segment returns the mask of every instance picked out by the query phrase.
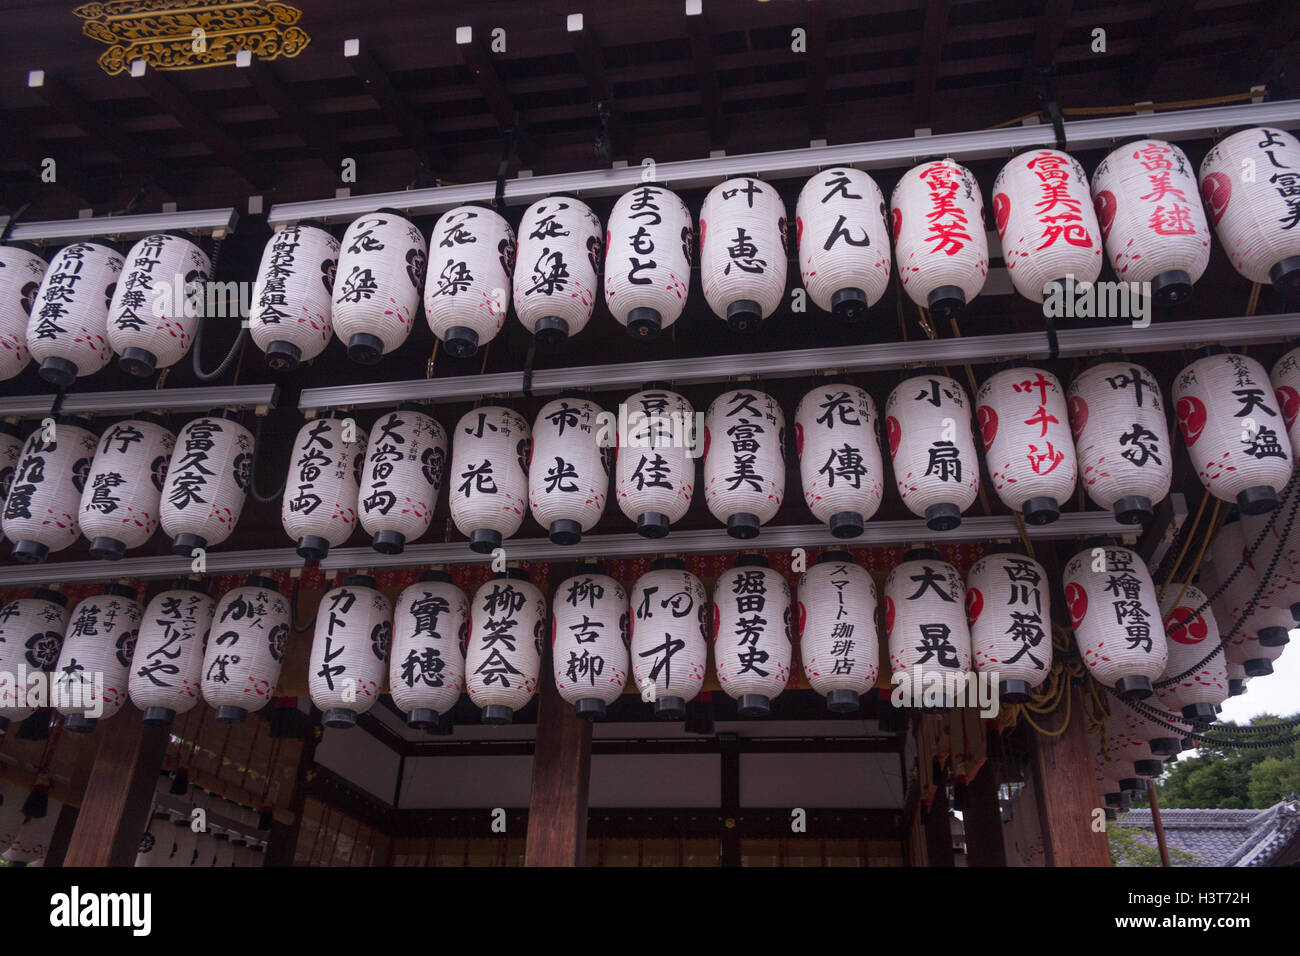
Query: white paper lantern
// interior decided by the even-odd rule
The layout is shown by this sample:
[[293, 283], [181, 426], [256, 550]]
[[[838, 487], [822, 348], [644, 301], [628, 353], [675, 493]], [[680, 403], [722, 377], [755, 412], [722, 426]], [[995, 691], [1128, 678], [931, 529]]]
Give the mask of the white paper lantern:
[[1278, 494], [1291, 477], [1293, 453], [1284, 419], [1278, 410], [1278, 401], [1264, 368], [1253, 358], [1221, 350], [1198, 359], [1176, 376], [1173, 391], [1177, 418], [1191, 461], [1203, 485], [1217, 498], [1234, 503], [1243, 514], [1258, 514], [1271, 511], [1278, 506]]
[[933, 531], [949, 531], [959, 526], [962, 514], [978, 497], [980, 470], [971, 423], [971, 405], [965, 389], [953, 379], [938, 375], [910, 378], [895, 388], [886, 403], [886, 430], [895, 481], [901, 498], [911, 512], [926, 519], [927, 526]]
[[661, 187], [644, 184], [622, 196], [614, 206], [606, 227], [604, 280], [605, 300], [611, 313], [633, 338], [649, 341], [655, 338], [679, 318], [687, 302], [691, 278], [691, 250], [694, 243], [693, 220], [687, 207], [677, 195]]
[[1085, 664], [1097, 680], [1117, 690], [1123, 697], [1140, 699], [1152, 696], [1152, 684], [1164, 671], [1168, 659], [1167, 642], [1151, 576], [1143, 560], [1131, 549], [1100, 544], [1086, 546], [1069, 561], [1064, 572], [1064, 595], [1077, 642]]
[[745, 717], [761, 717], [770, 713], [771, 702], [786, 686], [790, 678], [792, 651], [790, 640], [792, 609], [789, 586], [782, 575], [769, 567], [764, 555], [742, 555], [736, 561], [735, 568], [720, 575], [714, 590], [714, 657], [716, 674], [722, 689], [738, 703], [738, 713]]
[[424, 289], [425, 316], [430, 328], [451, 355], [458, 358], [468, 358], [499, 333], [505, 321], [511, 298], [511, 277], [515, 262], [515, 234], [504, 218], [486, 206], [460, 206], [445, 212], [435, 224], [430, 239], [430, 263]]
[[335, 411], [325, 417], [306, 422], [298, 432], [290, 461], [288, 479], [282, 495], [281, 518], [285, 531], [296, 543], [298, 554], [308, 560], [322, 560], [331, 549], [346, 542], [357, 525], [360, 478], [367, 448], [367, 434], [342, 412]]
[[171, 825], [174, 829], [172, 848], [170, 855], [164, 865], [169, 868], [186, 868], [194, 864], [198, 851], [200, 835], [191, 828], [191, 821], [187, 816], [173, 820]]
[[160, 523], [164, 532], [173, 538], [172, 553], [189, 558], [194, 549], [207, 549], [222, 543], [230, 536], [243, 509], [251, 481], [255, 437], [239, 422], [238, 413], [231, 409], [218, 409], [185, 425], [177, 436], [162, 493]]
[[1110, 712], [1103, 725], [1104, 753], [1119, 765], [1122, 772], [1131, 772], [1131, 776], [1120, 779], [1120, 787], [1125, 790], [1143, 790], [1146, 786], [1142, 778], [1154, 778], [1163, 772], [1163, 762], [1152, 753], [1149, 741], [1135, 733], [1136, 727], [1132, 711], [1120, 701], [1109, 702]]
[[[16, 423], [9, 421], [0, 421], [0, 515], [3, 511], [3, 503], [7, 495], [24, 446], [21, 429]], [[0, 538], [2, 538], [2, 524], [0, 524]]]
[[525, 572], [513, 568], [480, 586], [471, 603], [471, 622], [465, 661], [466, 687], [471, 700], [482, 709], [481, 722], [488, 724], [506, 724], [512, 721], [514, 713], [529, 703], [537, 691], [547, 619], [546, 600], [536, 586], [530, 583]]
[[775, 516], [783, 500], [785, 485], [785, 419], [779, 404], [767, 394], [749, 389], [738, 389], [724, 393], [712, 402], [707, 413], [705, 435], [704, 492], [706, 504], [713, 516], [727, 524], [728, 535], [747, 540], [758, 535], [761, 527]]
[[308, 681], [311, 700], [323, 713], [322, 722], [328, 728], [349, 728], [355, 726], [358, 715], [370, 710], [383, 688], [388, 669], [388, 657], [392, 634], [392, 607], [388, 599], [376, 589], [376, 581], [368, 575], [353, 575], [344, 578], [339, 586], [326, 592], [320, 600], [309, 661]]
[[518, 531], [527, 512], [529, 491], [529, 462], [531, 454], [531, 432], [527, 421], [514, 410], [500, 406], [482, 406], [467, 413], [458, 421], [453, 435], [451, 473], [449, 484], [450, 514], [458, 530], [469, 538], [469, 547], [477, 553], [489, 554]]
[[1033, 148], [1014, 157], [1000, 170], [992, 188], [995, 220], [1008, 273], [1017, 292], [1034, 302], [1042, 303], [1050, 287], [1056, 284], [1069, 293], [1071, 284], [1096, 281], [1102, 267], [1103, 242], [1084, 169], [1070, 154], [1050, 148]]
[[419, 581], [402, 591], [395, 604], [388, 684], [395, 705], [407, 715], [409, 725], [425, 730], [437, 724], [440, 716], [450, 711], [459, 699], [465, 685], [465, 653], [469, 630], [469, 605], [465, 593], [452, 583], [451, 575], [443, 571], [426, 571], [421, 573]]
[[130, 549], [142, 546], [151, 538], [159, 525], [162, 491], [177, 439], [156, 414], [140, 413], [130, 419], [113, 424], [105, 430], [86, 479], [79, 506], [80, 533], [90, 541], [90, 554], [103, 559], [118, 560]]
[[591, 401], [581, 397], [565, 396], [542, 406], [532, 428], [531, 464], [528, 473], [528, 500], [534, 519], [547, 530], [552, 543], [567, 545], [579, 543], [582, 533], [591, 529], [602, 516], [608, 495], [609, 473], [614, 451], [607, 422], [610, 417]]
[[[1159, 601], [1167, 636], [1168, 660], [1161, 681], [1174, 677], [1201, 663], [1221, 642], [1221, 636], [1207, 599], [1207, 595], [1195, 586], [1181, 587], [1171, 584]], [[1207, 724], [1215, 719], [1217, 708], [1229, 695], [1227, 664], [1224, 654], [1221, 650], [1195, 671], [1172, 685], [1156, 688], [1156, 694], [1161, 706], [1180, 712], [1186, 719]]]
[[358, 495], [359, 519], [364, 530], [373, 536], [372, 547], [383, 554], [400, 554], [407, 543], [419, 539], [428, 529], [442, 483], [447, 454], [447, 438], [443, 427], [418, 405], [404, 403], [378, 420], [370, 432]]
[[591, 317], [597, 294], [597, 272], [601, 256], [601, 227], [599, 219], [585, 203], [570, 197], [550, 196], [531, 205], [525, 212], [519, 226], [517, 255], [513, 276], [513, 293], [516, 312], [522, 325], [545, 347], [556, 347], [583, 329]]
[[1297, 189], [1300, 185], [1300, 142], [1292, 133], [1272, 127], [1253, 127], [1229, 134], [1210, 149], [1200, 166], [1200, 191], [1207, 213], [1234, 268], [1253, 283], [1272, 283], [1289, 295], [1300, 289], [1300, 208], [1297, 202]]
[[1046, 573], [1040, 564], [1021, 553], [994, 552], [973, 564], [967, 575], [966, 605], [975, 670], [992, 674], [998, 682], [999, 696], [1005, 702], [1020, 703], [1029, 699], [1031, 690], [1041, 685], [1051, 670], [1053, 654], [1051, 629], [1050, 588]]
[[643, 390], [629, 397], [620, 409], [620, 414], [616, 471], [617, 475], [616, 492], [620, 508], [627, 517], [636, 523], [637, 532], [645, 537], [660, 538], [668, 535], [671, 524], [685, 515], [691, 503], [696, 480], [695, 459], [699, 457], [704, 439], [703, 423], [688, 401], [678, 393], [650, 384]]
[[26, 340], [26, 332], [36, 295], [47, 267], [47, 261], [38, 254], [36, 247], [23, 243], [0, 243], [0, 381], [11, 379], [24, 370], [30, 358]]
[[1113, 510], [1117, 520], [1125, 524], [1145, 524], [1154, 518], [1154, 505], [1166, 497], [1172, 481], [1173, 455], [1159, 383], [1148, 369], [1125, 361], [1108, 361], [1090, 367], [1072, 381], [1068, 390], [1069, 419], [1078, 459], [1079, 472], [1090, 499], [1105, 509]]
[[686, 713], [686, 704], [698, 696], [704, 684], [708, 654], [706, 634], [707, 596], [703, 585], [697, 577], [688, 572], [680, 558], [660, 558], [652, 562], [650, 571], [636, 580], [630, 594], [631, 661], [634, 681], [643, 699], [653, 701], [655, 718], [663, 720], [683, 720]]
[[1226, 666], [1229, 684], [1229, 696], [1240, 696], [1246, 692], [1246, 686], [1249, 680], [1241, 662], [1235, 660], [1225, 652]]
[[146, 868], [161, 867], [165, 865], [175, 844], [171, 823], [171, 817], [167, 812], [155, 810], [151, 815], [151, 820], [141, 838], [134, 863], [136, 868]]
[[1208, 595], [1214, 595], [1211, 609], [1216, 621], [1223, 621], [1225, 625], [1221, 640], [1231, 631], [1236, 632], [1227, 641], [1223, 652], [1226, 659], [1231, 697], [1234, 681], [1239, 681], [1240, 693], [1245, 691], [1245, 679], [1270, 675], [1273, 671], [1273, 662], [1281, 656], [1284, 646], [1269, 636], [1270, 643], [1266, 645], [1259, 640], [1261, 627], [1278, 626], [1278, 621], [1265, 611], [1258, 619], [1256, 613], [1247, 610], [1256, 587], [1250, 576], [1240, 573], [1227, 577], [1236, 569], [1236, 564], [1228, 564], [1226, 571], [1207, 559], [1201, 566], [1198, 579], [1201, 589]]
[[869, 307], [875, 305], [887, 290], [891, 274], [890, 237], [885, 222], [886, 208], [883, 195], [873, 178], [858, 168], [836, 167], [811, 176], [799, 194], [796, 210], [798, 260], [802, 281], [815, 305], [843, 321], [856, 322], [863, 320]]
[[[0, 732], [7, 730], [11, 723], [23, 721], [32, 713], [27, 694], [30, 675], [35, 672], [51, 672], [57, 662], [67, 624], [67, 597], [56, 591], [37, 587], [31, 597], [11, 600], [0, 604], [0, 674], [8, 675], [8, 679], [0, 684]], [[0, 832], [0, 844], [5, 841]]]
[[331, 303], [341, 244], [320, 224], [303, 221], [277, 231], [265, 246], [252, 292], [249, 327], [253, 341], [266, 355], [268, 365], [274, 371], [289, 371], [321, 354], [327, 345], [333, 330]]
[[158, 369], [172, 366], [185, 356], [191, 347], [200, 316], [193, 293], [205, 287], [211, 273], [211, 260], [187, 233], [173, 231], [146, 236], [135, 243], [128, 252], [110, 304], [107, 323], [107, 343], [119, 356], [119, 366], [128, 373], [140, 377], [149, 377]]
[[8, 847], [12, 844], [25, 817], [22, 807], [29, 792], [10, 782], [0, 780], [0, 846]]
[[911, 168], [899, 181], [891, 194], [891, 222], [895, 246], [895, 259], [902, 285], [916, 305], [927, 308], [943, 319], [958, 313], [980, 293], [987, 277], [989, 255], [983, 217], [983, 202], [979, 185], [969, 170], [950, 159], [940, 159]]
[[181, 579], [175, 586], [156, 595], [144, 609], [128, 682], [129, 695], [135, 706], [144, 712], [143, 721], [148, 724], [170, 725], [177, 715], [188, 712], [200, 701], [204, 653], [212, 624], [216, 601], [208, 596], [205, 582]]
[[619, 698], [627, 681], [629, 662], [629, 607], [627, 593], [619, 582], [607, 575], [601, 565], [594, 564], [580, 567], [575, 575], [564, 580], [555, 588], [552, 604], [552, 663], [556, 687], [561, 698], [575, 706], [577, 716], [592, 721], [605, 719], [607, 706]]
[[1280, 411], [1286, 425], [1293, 452], [1300, 447], [1300, 347], [1296, 347], [1284, 354], [1273, 367], [1270, 377], [1270, 381], [1275, 392]]
[[85, 598], [71, 613], [64, 640], [55, 670], [51, 696], [56, 709], [66, 717], [65, 728], [71, 732], [84, 733], [95, 730], [98, 720], [113, 717], [127, 701], [129, 672], [142, 614], [135, 590], [119, 584], [106, 584], [101, 594]]
[[828, 524], [832, 535], [838, 538], [856, 537], [862, 533], [866, 523], [877, 511], [883, 498], [884, 472], [879, 440], [879, 427], [875, 403], [865, 390], [849, 384], [824, 384], [805, 394], [796, 409], [795, 441], [804, 498], [815, 518]]
[[894, 683], [907, 685], [914, 706], [932, 697], [943, 702], [940, 706], [954, 706], [956, 693], [965, 691], [961, 685], [972, 666], [971, 637], [965, 611], [965, 587], [955, 568], [939, 559], [937, 550], [922, 548], [905, 552], [903, 563], [892, 569], [885, 583], [885, 620], [890, 662]]
[[1210, 235], [1192, 166], [1185, 153], [1177, 146], [1161, 140], [1143, 139], [1115, 148], [1099, 165], [1092, 176], [1092, 196], [1110, 264], [1121, 281], [1151, 284], [1151, 293], [1161, 304], [1172, 305], [1187, 298], [1209, 262]]
[[49, 800], [46, 815], [39, 817], [26, 817], [20, 826], [12, 844], [3, 854], [2, 858], [11, 863], [29, 866], [42, 866], [60, 813], [61, 805], [58, 801]]
[[753, 333], [782, 303], [785, 292], [788, 260], [785, 205], [779, 193], [767, 183], [748, 177], [728, 180], [713, 188], [706, 197], [700, 213], [700, 269], [702, 290], [711, 309], [733, 332]]
[[51, 553], [65, 549], [77, 539], [79, 532], [78, 515], [82, 493], [93, 461], [98, 440], [88, 429], [89, 423], [86, 419], [59, 416], [50, 428], [38, 427], [29, 435], [11, 481], [0, 523], [5, 537], [13, 543], [11, 553], [15, 559], [24, 563], [40, 563]]
[[1292, 521], [1290, 529], [1284, 534], [1286, 519], [1300, 491], [1300, 481], [1283, 490], [1276, 519], [1273, 514], [1240, 515], [1244, 543], [1248, 548], [1259, 542], [1250, 563], [1256, 572], [1257, 583], [1264, 569], [1273, 568], [1264, 582], [1263, 597], [1267, 603], [1290, 607], [1294, 618], [1300, 622], [1300, 520]]
[[854, 563], [847, 551], [824, 551], [815, 565], [800, 576], [798, 584], [798, 628], [803, 670], [813, 690], [825, 697], [830, 712], [847, 713], [859, 710], [861, 695], [868, 693], [876, 682], [879, 666], [879, 638], [877, 624], [877, 588], [870, 574]]
[[289, 602], [278, 592], [274, 579], [250, 574], [242, 586], [227, 591], [217, 603], [203, 661], [202, 693], [207, 705], [216, 708], [216, 720], [221, 723], [243, 723], [248, 713], [260, 710], [270, 699], [278, 682], [290, 628]]
[[43, 379], [62, 390], [71, 387], [77, 378], [93, 374], [106, 366], [112, 355], [107, 336], [108, 309], [123, 267], [123, 258], [114, 247], [98, 242], [84, 241], [67, 245], [53, 257], [39, 288], [26, 331], [27, 346], [33, 359], [40, 363], [39, 373]]
[[1020, 367], [997, 372], [983, 384], [976, 397], [977, 415], [990, 476], [1001, 501], [1009, 508], [1020, 510], [1027, 524], [1042, 525], [1059, 519], [1061, 506], [1074, 493], [1077, 471], [1076, 451], [1071, 436], [1065, 394], [1056, 377], [1044, 369]]
[[1206, 557], [1216, 579], [1211, 594], [1227, 583], [1215, 606], [1215, 616], [1236, 631], [1225, 650], [1245, 665], [1248, 676], [1262, 676], [1270, 672], [1262, 663], [1250, 663], [1276, 660], [1289, 640], [1289, 633], [1296, 625], [1288, 599], [1280, 601], [1269, 593], [1269, 580], [1262, 579], [1267, 566], [1259, 562], [1259, 552], [1247, 557], [1255, 538], [1247, 540], [1242, 523], [1233, 519], [1222, 526], [1211, 541]]
[[331, 317], [335, 334], [346, 345], [349, 359], [363, 365], [377, 365], [382, 357], [402, 345], [412, 330], [426, 276], [427, 245], [420, 230], [396, 210], [385, 208], [358, 218], [348, 228], [341, 243], [335, 282]]

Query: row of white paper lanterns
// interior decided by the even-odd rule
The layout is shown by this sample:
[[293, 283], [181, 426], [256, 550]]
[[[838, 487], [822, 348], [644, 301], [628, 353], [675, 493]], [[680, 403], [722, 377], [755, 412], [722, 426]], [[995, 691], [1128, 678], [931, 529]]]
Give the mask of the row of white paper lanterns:
[[[661, 537], [686, 513], [695, 492], [694, 411], [682, 395], [653, 387], [629, 397], [621, 436], [601, 408], [585, 398], [559, 398], [543, 406], [532, 426], [512, 409], [489, 405], [467, 412], [454, 427], [448, 485], [451, 517], [475, 551], [487, 553], [518, 532], [529, 511], [557, 543], [574, 544], [602, 517], [610, 487], [609, 444], [618, 443], [614, 488], [619, 507], [646, 537]], [[253, 437], [229, 410], [190, 421], [175, 440], [157, 418], [145, 415], [111, 426], [99, 440], [75, 419], [56, 424], [52, 438], [40, 427], [21, 445], [12, 429], [0, 434], [0, 461], [15, 462], [0, 526], [19, 560], [39, 561], [86, 535], [96, 556], [115, 559], [148, 541], [160, 523], [180, 555], [227, 540], [245, 504], [253, 456]], [[1171, 487], [1173, 459], [1159, 383], [1136, 363], [1109, 360], [1084, 371], [1064, 391], [1052, 373], [1036, 368], [1003, 369], [981, 386], [974, 410], [990, 475], [1000, 500], [1035, 525], [1054, 520], [1081, 476], [1090, 498], [1128, 524], [1147, 520]], [[448, 439], [442, 426], [419, 406], [404, 406], [381, 417], [368, 435], [339, 413], [303, 424], [294, 443], [282, 504], [282, 522], [305, 558], [318, 559], [348, 539], [359, 520], [379, 551], [395, 554], [428, 531], [447, 467]], [[1254, 515], [1272, 510], [1292, 471], [1293, 444], [1300, 441], [1300, 348], [1279, 359], [1271, 380], [1256, 360], [1225, 351], [1200, 358], [1176, 375], [1175, 412], [1198, 477], [1213, 494]], [[935, 374], [907, 379], [886, 402], [886, 431], [896, 484], [902, 501], [936, 531], [952, 530], [977, 497], [980, 473], [969, 401], [961, 383]], [[806, 394], [796, 410], [795, 432], [803, 495], [814, 516], [842, 538], [858, 535], [882, 503], [885, 480], [874, 400], [853, 385], [823, 385]], [[779, 511], [785, 492], [785, 418], [777, 402], [760, 391], [736, 388], [712, 401], [705, 418], [703, 492], [710, 511], [738, 538], [752, 538]]]
[[[461, 206], [442, 214], [428, 239], [396, 210], [381, 209], [353, 221], [340, 243], [320, 226], [305, 221], [277, 232], [264, 251], [252, 299], [251, 334], [274, 368], [288, 368], [315, 357], [336, 334], [356, 361], [373, 365], [408, 338], [422, 299], [429, 326], [453, 355], [468, 356], [500, 332], [512, 299], [520, 322], [547, 345], [580, 333], [593, 315], [603, 246], [605, 299], [613, 316], [636, 337], [649, 338], [678, 320], [689, 294], [694, 222], [679, 196], [648, 183], [620, 197], [605, 229], [587, 204], [567, 196], [546, 197], [524, 212], [517, 246], [511, 226], [489, 207]], [[1171, 303], [1187, 296], [1209, 262], [1210, 234], [1201, 194], [1234, 267], [1249, 279], [1293, 290], [1300, 284], [1300, 237], [1285, 189], [1273, 182], [1269, 169], [1300, 170], [1300, 141], [1282, 129], [1251, 128], [1226, 137], [1202, 161], [1199, 186], [1186, 155], [1175, 145], [1150, 138], [1119, 146], [1104, 159], [1089, 182], [1079, 162], [1057, 149], [1030, 149], [1007, 162], [993, 185], [995, 221], [1014, 288], [1038, 303], [1053, 284], [1096, 281], [1104, 248], [1120, 280], [1150, 284], [1157, 298]], [[116, 351], [124, 367], [140, 376], [180, 361], [192, 343], [198, 318], [177, 311], [176, 285], [207, 278], [212, 266], [203, 251], [182, 233], [145, 236], [123, 257], [106, 243], [80, 242], [61, 250], [49, 265], [35, 252], [12, 244], [0, 252], [0, 380], [18, 374], [31, 354], [42, 362], [42, 375], [61, 388], [102, 368]], [[900, 280], [915, 303], [948, 313], [977, 297], [987, 277], [989, 259], [980, 189], [968, 169], [946, 158], [914, 166], [898, 181], [887, 209], [880, 189], [867, 173], [847, 167], [820, 171], [802, 188], [797, 205], [797, 257], [802, 280], [815, 304], [846, 319], [858, 319], [886, 292], [891, 272], [890, 217]], [[705, 199], [700, 216], [701, 286], [710, 308], [732, 328], [750, 332], [777, 309], [785, 292], [787, 264], [786, 207], [774, 187], [753, 178], [736, 178], [716, 186]]]
[[174, 812], [155, 810], [140, 842], [134, 866], [153, 868], [214, 867], [257, 867], [265, 864], [265, 843], [238, 832], [207, 829], [196, 831], [190, 818]]
[[49, 797], [44, 815], [32, 817], [25, 812], [28, 790], [12, 782], [0, 779], [0, 847], [4, 848], [0, 853], [0, 858], [11, 864], [27, 866], [42, 866], [47, 853], [49, 844], [62, 807], [61, 802]]

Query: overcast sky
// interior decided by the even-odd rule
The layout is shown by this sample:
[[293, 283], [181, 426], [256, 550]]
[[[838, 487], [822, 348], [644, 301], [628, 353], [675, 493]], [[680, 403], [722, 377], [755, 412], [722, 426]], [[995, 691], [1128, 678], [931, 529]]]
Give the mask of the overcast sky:
[[1274, 672], [1270, 675], [1249, 679], [1246, 694], [1229, 698], [1223, 704], [1219, 719], [1245, 724], [1256, 715], [1266, 713], [1284, 717], [1300, 712], [1300, 629], [1290, 631], [1290, 643], [1286, 645], [1282, 656], [1274, 662]]

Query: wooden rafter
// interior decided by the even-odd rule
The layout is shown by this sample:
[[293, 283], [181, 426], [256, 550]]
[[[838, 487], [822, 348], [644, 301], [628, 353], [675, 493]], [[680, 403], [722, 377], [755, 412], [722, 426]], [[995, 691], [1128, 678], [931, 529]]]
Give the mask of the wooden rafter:
[[918, 55], [915, 73], [913, 107], [913, 121], [915, 127], [922, 128], [930, 125], [939, 64], [948, 21], [949, 0], [927, 0], [921, 45]]

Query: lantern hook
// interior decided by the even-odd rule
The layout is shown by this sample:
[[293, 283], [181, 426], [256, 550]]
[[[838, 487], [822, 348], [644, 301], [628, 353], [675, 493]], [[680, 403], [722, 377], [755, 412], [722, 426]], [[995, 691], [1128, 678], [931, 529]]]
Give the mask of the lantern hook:
[[1041, 109], [1053, 126], [1056, 148], [1062, 151], [1066, 151], [1066, 138], [1063, 114], [1052, 93], [1052, 78], [1055, 73], [1055, 64], [1035, 68], [1033, 74], [1037, 87], [1036, 96]]

